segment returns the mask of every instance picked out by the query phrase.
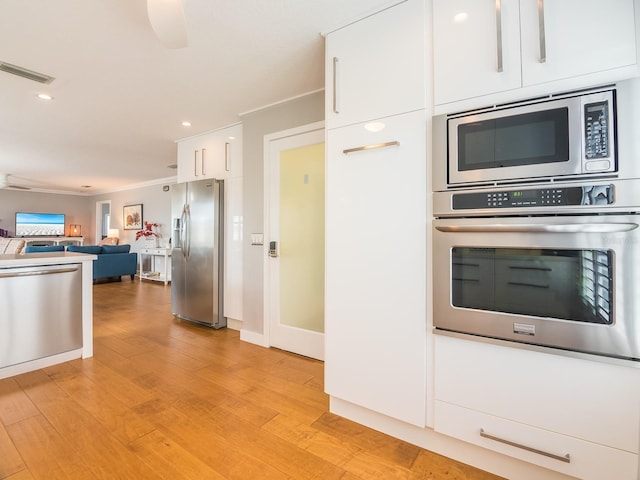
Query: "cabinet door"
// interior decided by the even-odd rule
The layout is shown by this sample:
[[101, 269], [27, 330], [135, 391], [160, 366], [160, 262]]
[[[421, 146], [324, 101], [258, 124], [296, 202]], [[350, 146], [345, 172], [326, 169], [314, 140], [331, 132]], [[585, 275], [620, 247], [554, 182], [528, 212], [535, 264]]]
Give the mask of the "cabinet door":
[[189, 138], [178, 142], [178, 169], [177, 176], [178, 182], [206, 179], [223, 179], [225, 176], [225, 166], [226, 156], [229, 149], [226, 144], [226, 136], [223, 129], [194, 137]]
[[[418, 426], [425, 426], [426, 382], [426, 122], [424, 110], [383, 119], [386, 128], [376, 133], [369, 132], [360, 124], [328, 131], [326, 183], [325, 389], [330, 395]], [[358, 147], [375, 146], [367, 150]]]
[[425, 108], [426, 103], [425, 70], [425, 16], [423, 0], [410, 0], [328, 34], [326, 41], [326, 113], [327, 129], [404, 112]]
[[597, 0], [521, 0], [521, 25], [523, 85], [526, 86], [633, 65], [636, 63], [636, 29], [634, 11], [634, 0], [611, 0], [604, 2]]
[[224, 172], [225, 178], [237, 178], [242, 177], [242, 166], [243, 162], [242, 143], [242, 125], [238, 124], [220, 131], [221, 140], [224, 144]]
[[177, 167], [177, 182], [183, 182], [190, 181], [196, 179], [196, 174], [198, 170], [199, 156], [199, 138], [197, 137], [186, 139], [178, 142], [177, 148], [178, 154]]
[[520, 60], [519, 11], [518, 0], [502, 0], [498, 3], [494, 0], [434, 0], [433, 5], [434, 63], [434, 101], [437, 105], [517, 88], [521, 87]]
[[242, 177], [233, 177], [226, 180], [224, 185], [225, 207], [225, 225], [224, 286], [224, 316], [237, 320], [243, 320], [242, 290], [243, 286], [243, 203], [242, 197], [243, 193]]

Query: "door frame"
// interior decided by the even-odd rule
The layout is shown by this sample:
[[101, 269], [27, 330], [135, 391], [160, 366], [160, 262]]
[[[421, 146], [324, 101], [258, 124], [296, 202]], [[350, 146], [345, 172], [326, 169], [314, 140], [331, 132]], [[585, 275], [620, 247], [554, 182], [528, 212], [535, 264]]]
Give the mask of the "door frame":
[[[271, 347], [270, 328], [271, 324], [270, 309], [270, 297], [272, 292], [271, 277], [271, 267], [270, 258], [268, 254], [269, 250], [270, 226], [271, 217], [270, 212], [271, 205], [270, 204], [271, 186], [270, 177], [270, 146], [272, 142], [299, 135], [309, 133], [320, 130], [324, 130], [325, 143], [326, 145], [326, 137], [325, 120], [269, 134], [264, 136], [263, 149], [263, 230], [264, 234], [263, 257], [263, 345], [267, 347]], [[325, 156], [325, 170], [326, 168], [326, 154]]]
[[107, 226], [107, 229], [111, 228], [111, 221], [113, 213], [112, 208], [112, 204], [111, 200], [96, 201], [96, 211], [95, 232], [94, 230], [95, 238], [95, 244], [99, 244], [102, 239], [102, 232], [101, 227], [103, 226], [102, 221], [102, 207], [105, 203], [109, 205], [110, 225]]

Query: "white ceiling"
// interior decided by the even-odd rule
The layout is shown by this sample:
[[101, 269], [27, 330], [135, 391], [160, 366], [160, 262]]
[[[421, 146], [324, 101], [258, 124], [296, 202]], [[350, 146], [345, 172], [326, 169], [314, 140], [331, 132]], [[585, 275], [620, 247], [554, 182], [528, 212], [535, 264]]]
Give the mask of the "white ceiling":
[[[175, 140], [238, 122], [239, 114], [292, 97], [323, 88], [324, 40], [319, 33], [388, 5], [390, 0], [183, 0], [189, 46], [181, 49], [166, 49], [155, 35], [147, 17], [146, 0], [0, 0], [0, 60], [55, 77], [49, 86], [0, 71], [0, 174], [8, 172], [10, 182], [48, 190], [94, 193], [173, 176], [176, 172], [167, 166], [176, 162]], [[35, 97], [43, 91], [55, 97], [49, 103]], [[180, 125], [183, 119], [193, 122], [189, 129]]]

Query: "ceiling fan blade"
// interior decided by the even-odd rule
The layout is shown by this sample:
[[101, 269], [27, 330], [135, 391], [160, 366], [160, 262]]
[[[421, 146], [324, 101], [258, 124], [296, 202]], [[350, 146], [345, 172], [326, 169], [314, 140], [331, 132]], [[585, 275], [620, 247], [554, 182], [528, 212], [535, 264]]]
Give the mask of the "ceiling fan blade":
[[187, 47], [187, 38], [186, 25], [182, 0], [147, 0], [147, 11], [149, 20], [156, 35], [160, 41], [165, 47], [174, 49]]

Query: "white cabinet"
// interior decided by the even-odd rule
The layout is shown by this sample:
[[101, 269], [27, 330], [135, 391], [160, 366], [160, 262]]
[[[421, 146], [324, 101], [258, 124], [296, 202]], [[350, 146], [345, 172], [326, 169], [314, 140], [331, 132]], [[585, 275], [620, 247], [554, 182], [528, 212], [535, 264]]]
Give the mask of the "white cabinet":
[[242, 177], [243, 173], [242, 169], [243, 161], [242, 137], [243, 129], [242, 124], [237, 124], [215, 132], [224, 146], [224, 178], [235, 178]]
[[421, 110], [378, 120], [385, 128], [373, 133], [360, 124], [329, 130], [327, 135], [326, 196], [325, 389], [330, 395], [418, 426], [425, 426], [426, 398], [426, 209], [427, 203], [426, 124], [425, 111]]
[[224, 174], [224, 145], [220, 144], [218, 139], [214, 133], [209, 133], [189, 138], [178, 142], [178, 165], [177, 178], [178, 182], [182, 182], [212, 178], [223, 178]]
[[640, 368], [570, 357], [435, 335], [435, 403], [434, 426], [436, 431], [547, 468], [583, 479], [615, 478], [619, 480], [637, 480], [640, 436]]
[[326, 36], [326, 56], [325, 77], [326, 99], [325, 106], [327, 129], [425, 108], [426, 99], [425, 68], [425, 0], [409, 0], [330, 33]]
[[243, 287], [243, 177], [232, 177], [225, 180], [224, 188], [225, 204], [225, 224], [224, 286], [223, 305], [225, 317], [239, 320], [243, 319], [242, 291]]
[[229, 127], [188, 138], [178, 141], [178, 161], [177, 182], [183, 182], [211, 178], [220, 179], [242, 175], [242, 124], [237, 124]]
[[[607, 2], [595, 0], [502, 0], [498, 2], [470, 0], [433, 0], [434, 58], [434, 104], [439, 105], [492, 94], [544, 84], [549, 93], [554, 88], [575, 88], [627, 78], [638, 75], [636, 53], [636, 16], [633, 0], [614, 0]], [[552, 83], [570, 79], [572, 83]], [[526, 96], [526, 89], [519, 96]]]
[[237, 124], [218, 131], [219, 138], [224, 145], [224, 179], [225, 216], [224, 295], [224, 316], [237, 320], [243, 320], [242, 291], [243, 285], [243, 171], [242, 124]]

